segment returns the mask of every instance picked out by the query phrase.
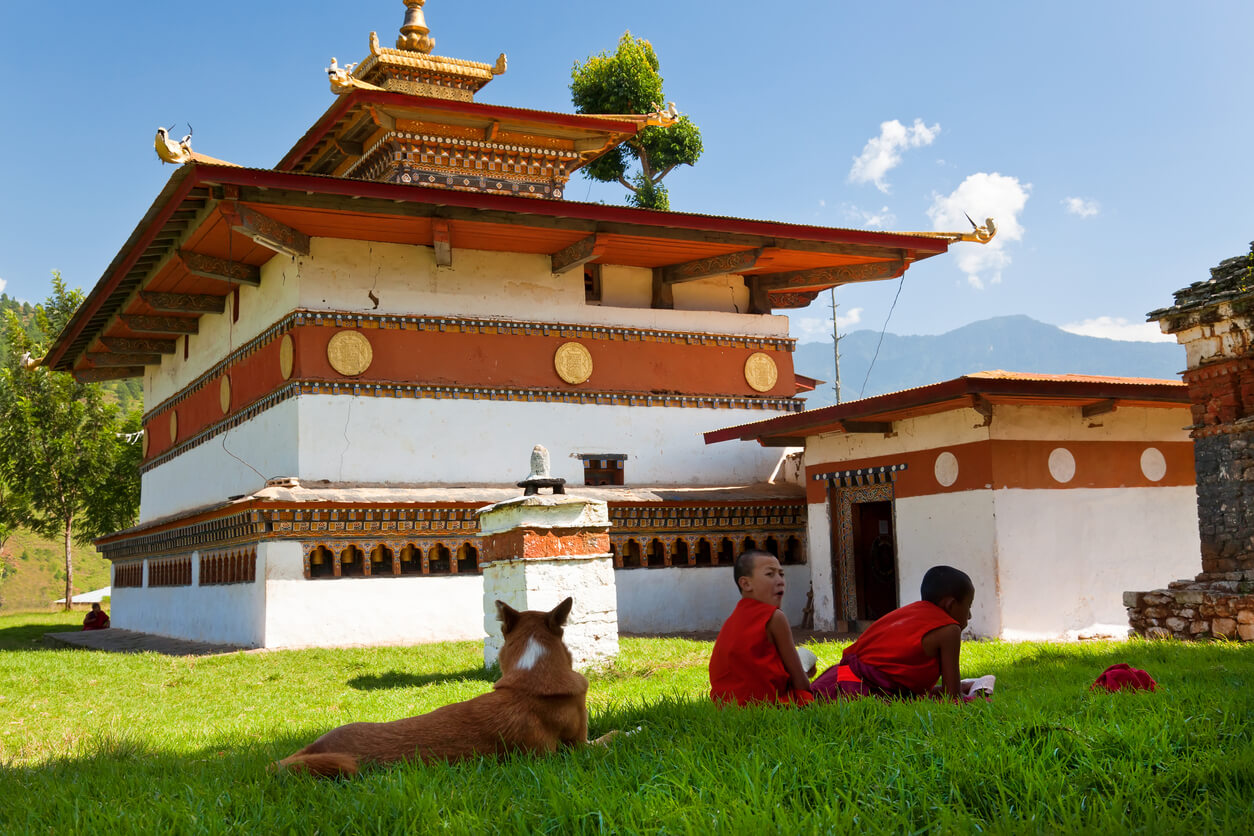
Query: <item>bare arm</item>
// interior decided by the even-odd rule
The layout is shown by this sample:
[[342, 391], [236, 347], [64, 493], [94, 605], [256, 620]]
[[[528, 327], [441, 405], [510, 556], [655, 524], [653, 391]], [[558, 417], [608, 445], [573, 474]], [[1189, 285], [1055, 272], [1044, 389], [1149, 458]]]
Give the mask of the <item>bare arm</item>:
[[961, 642], [961, 627], [957, 624], [951, 624], [930, 631], [923, 638], [921, 643], [926, 656], [939, 659], [941, 672], [941, 681], [939, 693], [956, 700], [961, 700], [961, 690], [959, 668], [959, 662]]
[[776, 610], [767, 623], [767, 633], [775, 646], [789, 676], [790, 688], [795, 691], [811, 692], [810, 682], [805, 673], [794, 644], [790, 626], [782, 610]]

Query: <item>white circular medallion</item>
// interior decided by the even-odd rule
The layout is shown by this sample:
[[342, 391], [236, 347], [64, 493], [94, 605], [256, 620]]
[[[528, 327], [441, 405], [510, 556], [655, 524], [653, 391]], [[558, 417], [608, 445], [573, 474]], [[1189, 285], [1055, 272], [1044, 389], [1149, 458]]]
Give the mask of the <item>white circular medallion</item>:
[[941, 486], [947, 487], [951, 486], [956, 482], [959, 472], [959, 465], [956, 456], [950, 452], [946, 451], [938, 455], [934, 464], [934, 474], [937, 481]]
[[1072, 480], [1075, 474], [1075, 460], [1073, 454], [1065, 448], [1060, 447], [1055, 449], [1049, 454], [1048, 465], [1051, 476], [1059, 483], [1066, 483]]
[[1140, 458], [1140, 465], [1143, 475], [1152, 482], [1160, 481], [1166, 474], [1167, 467], [1164, 455], [1157, 448], [1149, 447], [1144, 450]]

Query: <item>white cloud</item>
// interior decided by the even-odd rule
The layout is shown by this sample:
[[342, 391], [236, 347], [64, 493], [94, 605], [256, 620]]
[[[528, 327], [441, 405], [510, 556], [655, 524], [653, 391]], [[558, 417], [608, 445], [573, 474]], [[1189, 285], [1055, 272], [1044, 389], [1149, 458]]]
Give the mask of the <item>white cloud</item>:
[[883, 229], [896, 224], [896, 216], [888, 206], [883, 206], [877, 211], [868, 211], [852, 204], [843, 204], [842, 208], [846, 219], [852, 224], [873, 229]]
[[818, 202], [819, 207], [822, 208], [826, 207], [826, 203], [825, 199], [820, 199]]
[[1082, 218], [1086, 218], [1096, 216], [1100, 211], [1100, 204], [1095, 200], [1076, 197], [1067, 197], [1062, 202], [1068, 212]]
[[921, 119], [916, 119], [909, 129], [896, 119], [881, 123], [879, 136], [869, 139], [860, 155], [854, 159], [848, 178], [849, 182], [860, 183], [873, 182], [881, 192], [887, 193], [890, 187], [884, 177], [901, 162], [901, 152], [906, 149], [930, 145], [941, 130], [940, 125], [926, 126]]
[[1121, 317], [1101, 316], [1060, 326], [1062, 330], [1079, 335], [1126, 341], [1167, 342], [1175, 342], [1173, 335], [1163, 334], [1157, 322], [1131, 322]]
[[[800, 343], [831, 342], [832, 336], [832, 321], [831, 316], [825, 317], [799, 317], [792, 319], [792, 334]], [[852, 308], [845, 314], [841, 314], [838, 306], [837, 321], [838, 329], [842, 334], [861, 322], [863, 308]]]
[[1022, 240], [1025, 230], [1018, 218], [1026, 203], [1032, 186], [1011, 176], [981, 172], [968, 176], [949, 196], [935, 195], [927, 213], [932, 220], [934, 231], [967, 231], [971, 228], [967, 215], [982, 225], [986, 218], [994, 218], [997, 235], [988, 244], [966, 243], [953, 244], [950, 251], [972, 287], [982, 289], [986, 283], [1000, 284], [1003, 270], [1012, 262], [1005, 248], [1008, 243]]

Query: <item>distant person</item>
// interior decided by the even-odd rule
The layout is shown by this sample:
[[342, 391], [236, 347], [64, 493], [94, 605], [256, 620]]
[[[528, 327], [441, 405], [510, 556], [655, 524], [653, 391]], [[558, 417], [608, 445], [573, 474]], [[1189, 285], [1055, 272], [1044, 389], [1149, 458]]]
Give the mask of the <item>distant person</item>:
[[766, 551], [747, 550], [737, 557], [732, 574], [742, 597], [721, 629], [714, 646], [709, 665], [712, 700], [741, 705], [760, 702], [805, 705], [812, 701], [809, 679], [795, 645], [787, 618], [779, 608], [785, 592], [784, 575], [777, 558]]
[[104, 611], [99, 603], [93, 603], [90, 610], [86, 615], [83, 621], [83, 631], [105, 629], [110, 627], [110, 620], [108, 614]]
[[961, 633], [969, 622], [975, 587], [966, 573], [952, 567], [941, 565], [930, 568], [922, 580], [920, 592], [922, 600], [899, 608], [876, 620], [843, 654], [839, 664], [828, 669], [813, 682], [812, 689], [816, 695], [825, 698], [848, 696], [910, 697], [934, 695], [957, 700], [964, 697], [959, 672]]

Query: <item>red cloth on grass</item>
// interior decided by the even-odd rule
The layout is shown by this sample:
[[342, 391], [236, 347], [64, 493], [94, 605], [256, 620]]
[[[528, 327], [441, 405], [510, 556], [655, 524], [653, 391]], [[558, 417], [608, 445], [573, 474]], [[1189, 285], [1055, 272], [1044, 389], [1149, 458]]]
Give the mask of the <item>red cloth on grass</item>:
[[926, 695], [941, 676], [939, 658], [929, 658], [923, 651], [921, 642], [924, 635], [940, 627], [958, 623], [944, 610], [931, 602], [919, 601], [900, 608], [875, 621], [843, 654], [839, 665], [828, 669], [813, 682], [812, 689], [816, 695], [832, 698], [839, 695], [916, 696]]
[[1089, 690], [1100, 687], [1112, 691], [1119, 691], [1124, 689], [1156, 691], [1156, 681], [1144, 670], [1133, 668], [1126, 663], [1118, 663], [1107, 668], [1097, 679]]
[[809, 692], [796, 692], [789, 689], [789, 676], [777, 649], [767, 633], [767, 623], [777, 610], [774, 606], [749, 598], [742, 598], [722, 627], [714, 645], [709, 665], [712, 700], [724, 703], [734, 702], [739, 705], [756, 702], [792, 703], [798, 705], [808, 704], [813, 698]]

